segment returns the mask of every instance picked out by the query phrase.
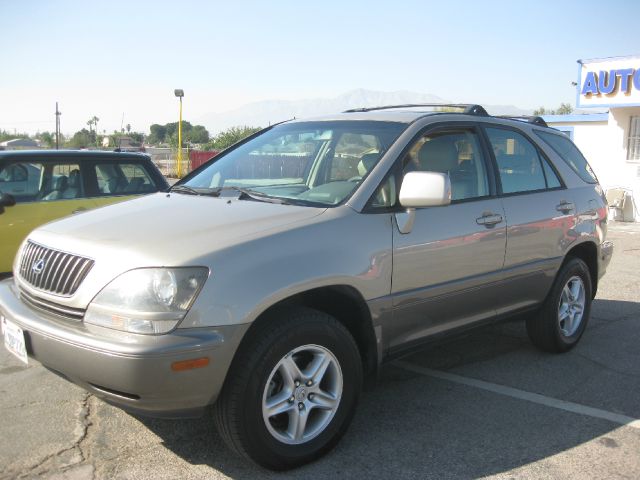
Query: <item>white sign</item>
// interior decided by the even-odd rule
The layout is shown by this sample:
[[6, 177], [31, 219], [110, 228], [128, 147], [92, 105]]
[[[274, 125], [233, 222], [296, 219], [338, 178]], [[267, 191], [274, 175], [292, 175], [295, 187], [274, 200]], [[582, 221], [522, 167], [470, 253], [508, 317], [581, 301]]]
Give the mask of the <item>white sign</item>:
[[578, 108], [591, 107], [607, 107], [640, 106], [640, 57], [615, 57], [607, 59], [587, 60], [580, 62], [578, 83], [577, 88], [578, 92], [576, 104]]

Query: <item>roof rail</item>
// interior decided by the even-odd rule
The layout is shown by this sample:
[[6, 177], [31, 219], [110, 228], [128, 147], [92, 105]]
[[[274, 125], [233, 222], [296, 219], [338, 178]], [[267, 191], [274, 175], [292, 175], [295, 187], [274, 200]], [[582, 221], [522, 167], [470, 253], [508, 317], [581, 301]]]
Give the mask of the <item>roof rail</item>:
[[350, 109], [343, 112], [344, 113], [366, 112], [380, 110], [403, 108], [428, 107], [443, 108], [442, 112], [446, 112], [449, 113], [447, 109], [455, 108], [461, 111], [452, 113], [458, 113], [482, 116], [488, 116], [488, 114], [482, 106], [475, 104], [454, 104], [432, 103], [426, 103], [424, 104], [410, 104], [392, 105], [373, 107], [367, 107]]
[[504, 115], [500, 115], [496, 118], [500, 118], [516, 120], [534, 124], [539, 126], [548, 127], [547, 123], [542, 117], [538, 116], [527, 116], [523, 115], [519, 116]]

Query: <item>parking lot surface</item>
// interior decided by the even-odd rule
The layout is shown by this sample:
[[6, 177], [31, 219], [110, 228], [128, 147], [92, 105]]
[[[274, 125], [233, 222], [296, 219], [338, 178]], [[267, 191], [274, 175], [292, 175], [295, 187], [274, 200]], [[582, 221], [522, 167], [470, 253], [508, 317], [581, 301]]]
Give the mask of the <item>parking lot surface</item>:
[[615, 242], [615, 254], [593, 305], [591, 321], [580, 344], [568, 354], [555, 355], [539, 352], [529, 343], [523, 322], [511, 322], [480, 329], [463, 337], [430, 346], [384, 367], [376, 390], [364, 393], [353, 423], [345, 437], [329, 455], [310, 465], [283, 475], [262, 470], [228, 452], [208, 418], [184, 421], [156, 420], [134, 417], [106, 404], [32, 362], [26, 368], [0, 346], [0, 479], [29, 478], [64, 479], [107, 478], [129, 479], [278, 478], [480, 478], [640, 478], [640, 228], [636, 225], [613, 225], [608, 236]]

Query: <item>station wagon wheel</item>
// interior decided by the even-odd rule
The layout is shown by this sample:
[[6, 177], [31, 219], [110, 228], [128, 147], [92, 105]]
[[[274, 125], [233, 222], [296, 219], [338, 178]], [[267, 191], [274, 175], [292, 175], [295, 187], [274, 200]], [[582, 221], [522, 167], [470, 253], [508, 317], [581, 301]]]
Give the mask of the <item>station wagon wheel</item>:
[[284, 470], [296, 467], [314, 460], [333, 448], [345, 432], [354, 414], [362, 384], [362, 359], [354, 339], [344, 325], [328, 314], [307, 308], [301, 307], [271, 312], [250, 329], [234, 358], [222, 391], [214, 407], [214, 419], [223, 439], [236, 452], [264, 467], [275, 470]]
[[591, 277], [588, 266], [582, 259], [573, 257], [566, 260], [564, 264], [559, 271], [547, 297], [538, 313], [528, 318], [526, 323], [527, 331], [532, 343], [542, 350], [559, 353], [567, 351], [575, 346], [581, 338], [589, 319], [592, 296], [592, 288]]

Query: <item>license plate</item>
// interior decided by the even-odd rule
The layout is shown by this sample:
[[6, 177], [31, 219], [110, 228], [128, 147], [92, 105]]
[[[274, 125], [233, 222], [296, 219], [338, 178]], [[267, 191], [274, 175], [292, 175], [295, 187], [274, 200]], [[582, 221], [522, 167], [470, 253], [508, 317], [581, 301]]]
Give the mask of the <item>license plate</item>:
[[1, 316], [0, 315], [0, 320], [2, 324], [2, 328], [4, 336], [4, 344], [7, 350], [13, 354], [19, 359], [26, 364], [28, 364], [28, 359], [26, 349], [24, 332], [19, 326], [11, 322], [7, 319]]

